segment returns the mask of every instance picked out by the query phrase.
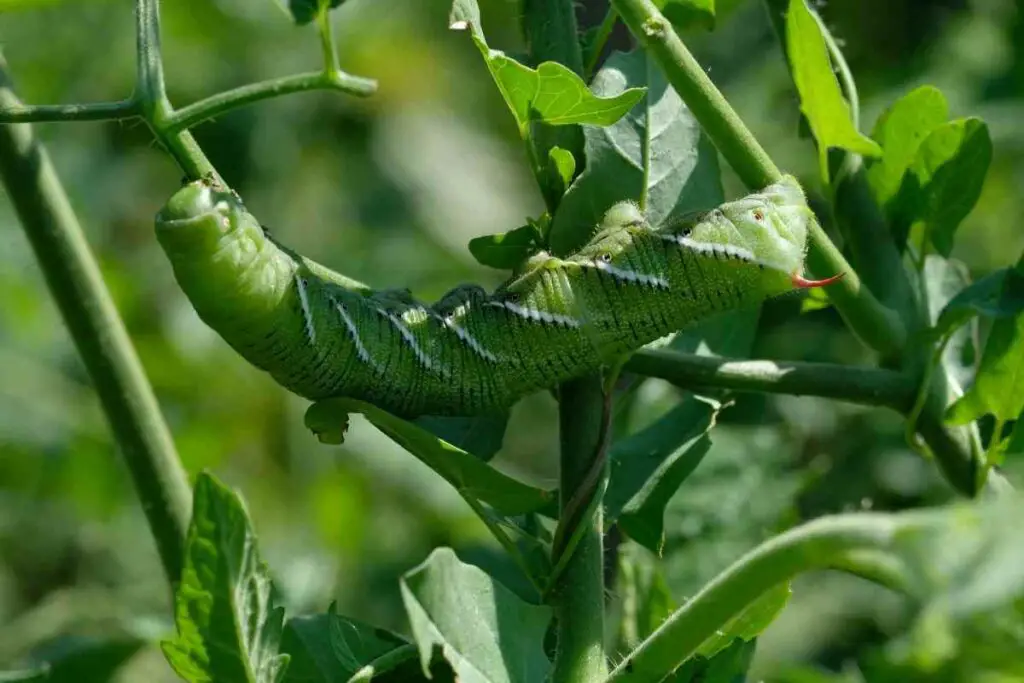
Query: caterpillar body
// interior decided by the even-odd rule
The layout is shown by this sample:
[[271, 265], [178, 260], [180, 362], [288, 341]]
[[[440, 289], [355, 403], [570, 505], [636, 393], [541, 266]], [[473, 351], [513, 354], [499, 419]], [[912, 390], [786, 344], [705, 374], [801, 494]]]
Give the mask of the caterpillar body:
[[417, 301], [406, 291], [375, 291], [291, 251], [271, 239], [234, 193], [199, 180], [180, 189], [156, 216], [156, 231], [179, 283], [200, 316], [240, 354], [292, 392], [313, 400], [341, 396], [366, 400], [398, 416], [484, 414], [501, 411], [525, 395], [599, 368], [669, 333], [678, 331], [716, 312], [748, 306], [799, 287], [827, 285], [801, 277], [808, 222], [815, 219], [796, 180], [788, 176], [764, 190], [666, 227], [653, 229], [633, 203], [618, 203], [608, 210], [592, 239], [579, 251], [562, 259], [542, 252], [529, 259], [521, 273], [490, 294], [474, 284], [458, 286], [432, 305]]

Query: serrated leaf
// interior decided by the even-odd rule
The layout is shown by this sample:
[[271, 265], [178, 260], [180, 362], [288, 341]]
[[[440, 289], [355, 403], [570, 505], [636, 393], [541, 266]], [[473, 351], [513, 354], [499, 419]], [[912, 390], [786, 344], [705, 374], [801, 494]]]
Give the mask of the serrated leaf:
[[738, 640], [750, 642], [757, 638], [778, 616], [787, 605], [792, 594], [789, 582], [780, 584], [770, 589], [749, 605], [713, 636], [702, 643], [698, 650], [698, 655], [707, 659], [714, 657]]
[[711, 31], [715, 28], [715, 0], [654, 0], [654, 4], [658, 7], [669, 21], [679, 30], [685, 30], [694, 26], [698, 26]]
[[944, 123], [948, 117], [948, 105], [941, 91], [931, 85], [924, 85], [912, 91], [895, 102], [881, 115], [876, 123], [872, 136], [881, 146], [883, 156], [870, 164], [866, 174], [879, 206], [884, 206], [896, 196], [906, 172], [914, 160], [921, 144], [933, 130]]
[[451, 444], [411, 422], [401, 419], [368, 403], [346, 398], [334, 398], [314, 403], [308, 410], [305, 417], [306, 426], [325, 443], [341, 443], [350, 413], [361, 413], [378, 429], [445, 479], [462, 495], [489, 504], [500, 514], [509, 515], [523, 514], [541, 509], [553, 499], [553, 493], [531, 487], [492, 468], [479, 458]]
[[612, 97], [635, 86], [646, 86], [648, 94], [644, 101], [616, 123], [605, 128], [584, 128], [586, 166], [566, 192], [554, 217], [548, 245], [554, 254], [568, 254], [587, 241], [607, 210], [617, 201], [645, 199], [645, 215], [654, 227], [692, 211], [717, 206], [723, 199], [717, 152], [678, 95], [668, 84], [658, 66], [641, 49], [627, 54], [613, 53], [591, 83], [595, 93]]
[[854, 125], [849, 106], [844, 98], [832, 66], [820, 23], [803, 0], [790, 0], [786, 17], [786, 43], [792, 75], [801, 103], [801, 110], [806, 117], [818, 145], [821, 173], [826, 182], [830, 182], [827, 155], [828, 149], [837, 148], [872, 157], [880, 156], [882, 151], [878, 144], [858, 131]]
[[470, 240], [469, 245], [469, 250], [476, 260], [483, 265], [499, 269], [512, 269], [527, 259], [540, 248], [536, 241], [536, 231], [532, 225], [525, 225], [508, 232], [477, 237]]
[[[296, 617], [287, 621], [280, 650], [290, 655], [291, 660], [283, 683], [347, 683], [359, 674], [365, 681], [367, 674], [382, 675], [416, 656], [416, 650], [407, 640], [385, 630], [367, 625], [337, 614], [333, 603], [326, 614]], [[383, 665], [375, 664], [387, 655]]]
[[175, 592], [176, 637], [161, 644], [169, 663], [180, 676], [191, 683], [275, 683], [283, 679], [289, 656], [278, 653], [283, 624], [283, 609], [275, 606], [269, 573], [259, 555], [256, 539], [241, 498], [205, 471], [197, 476], [194, 492], [192, 519], [186, 540], [184, 564], [181, 581]]
[[935, 128], [922, 142], [893, 203], [892, 210], [898, 239], [903, 240], [913, 225], [922, 225], [924, 233], [940, 254], [948, 257], [952, 249], [954, 233], [959, 225], [970, 212], [978, 200], [992, 156], [992, 146], [987, 125], [978, 118], [966, 118], [947, 122]]
[[288, 0], [288, 8], [294, 20], [297, 25], [304, 25], [313, 21], [320, 13], [340, 6], [346, 0]]
[[558, 62], [543, 62], [534, 70], [500, 51], [489, 48], [481, 28], [479, 8], [475, 0], [455, 0], [450, 11], [449, 24], [452, 29], [469, 31], [506, 103], [514, 115], [521, 134], [525, 139], [531, 121], [539, 121], [553, 126], [583, 124], [598, 126], [607, 126], [619, 120], [644, 96], [643, 88], [630, 89], [609, 97], [603, 97], [592, 92], [578, 74]]
[[610, 479], [605, 497], [606, 519], [608, 524], [616, 522], [629, 537], [656, 553], [660, 553], [664, 540], [664, 513], [666, 506], [681, 484], [694, 470], [706, 454], [710, 445], [708, 434], [716, 419], [720, 406], [703, 400], [689, 399], [675, 407], [647, 428], [614, 444], [609, 454]]
[[429, 665], [436, 648], [451, 665], [460, 683], [535, 683], [545, 680], [551, 666], [544, 652], [543, 642], [552, 613], [548, 607], [528, 604], [476, 567], [460, 562], [451, 549], [441, 548], [432, 552], [425, 562], [405, 575], [401, 581], [401, 592], [424, 669]]
[[548, 172], [558, 181], [556, 186], [561, 188], [562, 195], [570, 184], [575, 175], [576, 169], [576, 162], [575, 158], [571, 152], [561, 147], [556, 146], [549, 149], [548, 162]]

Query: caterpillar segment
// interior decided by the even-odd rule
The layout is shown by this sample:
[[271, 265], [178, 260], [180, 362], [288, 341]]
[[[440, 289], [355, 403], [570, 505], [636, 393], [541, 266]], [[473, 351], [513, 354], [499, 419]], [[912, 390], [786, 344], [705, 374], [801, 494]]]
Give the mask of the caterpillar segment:
[[820, 286], [832, 282], [803, 279], [802, 270], [808, 222], [814, 220], [796, 180], [788, 177], [760, 192], [660, 228], [651, 228], [635, 205], [625, 202], [612, 206], [586, 246], [564, 259], [541, 253], [529, 258], [522, 272], [491, 294], [476, 285], [460, 285], [432, 305], [418, 301], [407, 291], [375, 291], [287, 249], [272, 239], [232, 192], [199, 180], [180, 189], [156, 216], [156, 231], [179, 283], [201, 318], [241, 355], [293, 393], [315, 400], [341, 395], [365, 400], [399, 416], [484, 414], [501, 411], [525, 395], [594, 370], [669, 333], [683, 329], [715, 313], [750, 306], [798, 287]]

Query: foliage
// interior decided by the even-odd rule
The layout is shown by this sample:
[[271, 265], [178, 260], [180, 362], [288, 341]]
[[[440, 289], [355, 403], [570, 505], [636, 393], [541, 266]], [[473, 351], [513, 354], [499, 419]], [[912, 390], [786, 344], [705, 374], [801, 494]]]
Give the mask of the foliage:
[[[945, 11], [871, 0], [859, 11], [792, 0], [728, 1], [682, 0], [587, 2], [570, 22], [573, 3], [524, 1], [165, 3], [139, 0], [138, 48], [150, 65], [135, 74], [129, 59], [93, 60], [89, 26], [103, 26], [111, 56], [131, 53], [129, 19], [116, 3], [1, 3], [0, 38], [25, 101], [115, 100], [112, 105], [21, 107], [4, 81], [0, 122], [115, 118], [99, 127], [36, 126], [43, 135], [169, 424], [181, 457], [156, 473], [188, 470], [194, 481], [191, 518], [170, 606], [156, 559], [143, 524], [131, 491], [147, 512], [171, 505], [166, 481], [140, 481], [139, 448], [120, 441], [127, 477], [103, 422], [135, 419], [110, 413], [102, 376], [75, 334], [86, 372], [62, 333], [61, 267], [76, 268], [73, 254], [35, 252], [46, 278], [14, 230], [16, 213], [32, 243], [62, 224], [33, 215], [33, 183], [52, 188], [60, 180], [19, 166], [14, 126], [0, 130], [0, 169], [12, 203], [0, 210], [0, 368], [0, 681], [117, 680], [331, 683], [345, 681], [573, 681], [564, 658], [608, 660], [608, 681], [971, 681], [1019, 679], [1024, 605], [1019, 498], [1010, 489], [1024, 461], [1024, 256], [1014, 221], [1023, 145], [1018, 119], [1024, 98], [1024, 20], [1008, 0]], [[371, 405], [336, 398], [307, 407], [257, 374], [203, 327], [176, 288], [152, 238], [151, 216], [179, 181], [161, 148], [187, 173], [214, 168], [281, 240], [380, 287], [411, 287], [426, 299], [465, 279], [493, 284], [541, 249], [564, 254], [581, 245], [611, 203], [634, 199], [657, 225], [742, 193], [718, 155], [743, 178], [766, 158], [799, 175], [828, 234], [812, 235], [812, 253], [831, 246], [861, 294], [851, 300], [833, 289], [723, 316], [658, 343], [666, 357], [700, 370], [707, 383], [677, 387], [639, 374], [608, 372], [612, 412], [601, 417], [542, 393], [493, 418], [401, 420]], [[837, 367], [865, 369], [880, 391], [871, 408], [815, 398], [813, 384], [779, 390], [750, 364], [739, 393], [706, 368], [734, 357], [791, 360], [826, 384]], [[554, 453], [556, 409], [564, 429], [610, 422], [608, 441], [594, 453]], [[874, 305], [906, 329], [885, 328], [896, 350], [876, 364], [858, 315]], [[586, 458], [597, 459], [580, 489], [557, 491], [559, 471]], [[604, 531], [605, 563], [580, 561], [592, 528]], [[978, 494], [984, 481], [1000, 500], [950, 504], [951, 489]], [[321, 72], [280, 77], [318, 49], [325, 59]], [[544, 50], [552, 39], [588, 66], [579, 73]], [[961, 482], [942, 459], [958, 457], [977, 478]], [[165, 46], [154, 43], [154, 16], [163, 19]], [[816, 154], [797, 140], [801, 115]], [[604, 584], [583, 605], [575, 588]], [[861, 578], [807, 573], [828, 568]], [[848, 396], [833, 378], [829, 398]], [[378, 85], [340, 69], [375, 75]], [[889, 296], [903, 281], [910, 297]]]

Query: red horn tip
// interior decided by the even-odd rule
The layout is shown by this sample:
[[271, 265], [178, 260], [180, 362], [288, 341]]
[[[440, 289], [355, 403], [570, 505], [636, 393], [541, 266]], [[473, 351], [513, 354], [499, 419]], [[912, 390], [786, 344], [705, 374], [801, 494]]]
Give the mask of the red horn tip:
[[791, 275], [791, 279], [794, 286], [798, 288], [813, 288], [826, 286], [835, 283], [844, 277], [845, 273], [841, 272], [831, 277], [820, 280], [811, 280], [805, 279], [802, 275], [795, 273]]

